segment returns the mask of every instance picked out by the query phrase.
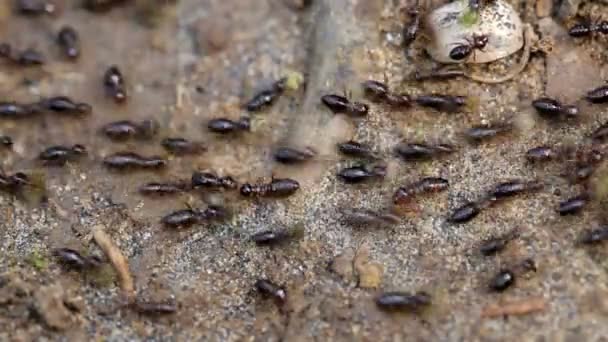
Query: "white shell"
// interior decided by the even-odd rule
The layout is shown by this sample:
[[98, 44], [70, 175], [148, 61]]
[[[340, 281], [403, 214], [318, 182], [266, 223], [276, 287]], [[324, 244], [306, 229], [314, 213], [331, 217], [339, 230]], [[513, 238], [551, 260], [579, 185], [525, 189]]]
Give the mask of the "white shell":
[[[502, 0], [495, 0], [481, 9], [477, 23], [468, 27], [463, 26], [460, 21], [461, 16], [468, 11], [468, 1], [456, 1], [449, 3], [434, 10], [425, 18], [425, 29], [430, 41], [425, 49], [433, 59], [442, 63], [486, 63], [506, 57], [518, 51], [523, 45], [523, 26], [518, 14], [511, 5]], [[483, 51], [477, 50], [464, 60], [458, 61], [454, 60], [449, 57], [450, 52], [453, 48], [470, 40], [474, 34], [488, 36], [488, 42]]]

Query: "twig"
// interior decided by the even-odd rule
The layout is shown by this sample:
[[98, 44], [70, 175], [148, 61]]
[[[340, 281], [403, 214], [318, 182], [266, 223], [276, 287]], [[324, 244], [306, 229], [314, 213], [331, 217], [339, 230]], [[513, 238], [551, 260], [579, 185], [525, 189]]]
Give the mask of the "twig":
[[129, 269], [128, 261], [114, 243], [109, 235], [105, 233], [102, 227], [98, 226], [93, 229], [93, 237], [98, 246], [101, 248], [108, 258], [117, 273], [119, 280], [119, 285], [129, 301], [135, 298], [135, 291], [134, 282]]
[[513, 68], [506, 74], [502, 76], [497, 78], [493, 78], [475, 74], [471, 73], [465, 73], [464, 76], [475, 81], [483, 83], [496, 84], [505, 82], [510, 80], [522, 72], [527, 65], [530, 57], [530, 54], [533, 37], [533, 29], [529, 25], [525, 27], [524, 38], [524, 44], [523, 53], [517, 65]]
[[523, 315], [538, 311], [544, 310], [546, 306], [546, 299], [539, 297], [529, 298], [503, 303], [492, 304], [485, 307], [482, 311], [481, 317], [485, 318], [490, 318], [508, 315]]

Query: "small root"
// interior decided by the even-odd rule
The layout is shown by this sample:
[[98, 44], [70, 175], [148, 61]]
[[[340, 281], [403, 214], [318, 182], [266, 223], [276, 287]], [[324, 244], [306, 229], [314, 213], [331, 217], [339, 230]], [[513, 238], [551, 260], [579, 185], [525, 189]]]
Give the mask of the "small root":
[[545, 298], [536, 297], [503, 303], [492, 304], [485, 307], [482, 311], [481, 317], [485, 318], [491, 318], [510, 315], [523, 315], [544, 310], [547, 304]]
[[110, 261], [118, 276], [120, 288], [130, 303], [135, 297], [135, 289], [134, 282], [129, 269], [128, 261], [114, 243], [109, 235], [105, 232], [101, 226], [98, 226], [93, 229], [93, 238], [96, 243], [102, 250]]
[[465, 73], [464, 76], [475, 81], [483, 83], [493, 84], [497, 84], [502, 83], [508, 81], [512, 79], [523, 71], [529, 62], [530, 56], [531, 47], [533, 43], [534, 37], [534, 33], [532, 27], [529, 25], [527, 25], [524, 32], [524, 42], [523, 53], [521, 57], [519, 62], [506, 74], [500, 77], [495, 78], [479, 75], [472, 73]]

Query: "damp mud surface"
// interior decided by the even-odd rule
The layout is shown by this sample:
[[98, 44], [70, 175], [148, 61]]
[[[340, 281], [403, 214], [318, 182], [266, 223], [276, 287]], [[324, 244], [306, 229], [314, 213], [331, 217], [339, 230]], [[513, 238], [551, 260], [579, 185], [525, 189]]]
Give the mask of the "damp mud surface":
[[[524, 152], [539, 145], [580, 145], [607, 118], [605, 105], [589, 105], [581, 99], [587, 91], [603, 84], [607, 70], [606, 38], [600, 34], [574, 41], [564, 31], [566, 23], [550, 17], [538, 18], [533, 2], [510, 1], [524, 22], [532, 24], [540, 38], [552, 41], [550, 52], [535, 51], [523, 73], [509, 82], [494, 85], [477, 83], [463, 78], [444, 81], [414, 82], [409, 78], [413, 71], [434, 67], [419, 40], [406, 50], [399, 45], [403, 19], [399, 9], [413, 6], [403, 1], [324, 0], [300, 1], [183, 0], [178, 2], [132, 1], [102, 13], [91, 13], [69, 1], [59, 1], [57, 14], [32, 18], [16, 15], [8, 1], [0, 3], [0, 38], [20, 51], [31, 46], [45, 53], [47, 64], [26, 68], [0, 62], [0, 100], [28, 102], [62, 94], [92, 104], [93, 113], [79, 119], [47, 114], [24, 120], [0, 120], [0, 133], [14, 138], [13, 152], [2, 151], [2, 169], [7, 172], [25, 171], [45, 175], [48, 200], [42, 204], [1, 194], [0, 201], [0, 340], [305, 341], [400, 341], [598, 340], [608, 336], [607, 246], [581, 247], [574, 243], [584, 231], [604, 223], [602, 204], [594, 202], [579, 215], [561, 217], [555, 212], [559, 202], [585, 190], [562, 176], [567, 165], [558, 161], [536, 166], [525, 162]], [[65, 270], [52, 255], [53, 248], [70, 247], [88, 255], [104, 256], [92, 240], [92, 230], [101, 226], [127, 258], [140, 299], [176, 302], [176, 314], [148, 316], [123, 305], [115, 273], [108, 267], [91, 273]], [[473, 101], [460, 113], [444, 113], [418, 107], [399, 111], [371, 102], [369, 116], [359, 119], [333, 114], [318, 101], [322, 95], [335, 92], [366, 103], [359, 83], [369, 78], [386, 82], [393, 90], [414, 95], [436, 93], [468, 96]], [[235, 191], [208, 193], [197, 192], [158, 199], [142, 197], [136, 189], [147, 182], [189, 179], [194, 170], [210, 170], [245, 183], [287, 177], [299, 180], [302, 189], [287, 199], [244, 199]], [[351, 207], [388, 211], [395, 189], [424, 177], [448, 178], [449, 190], [418, 198], [415, 210], [400, 213], [401, 222], [389, 227], [352, 227], [343, 223], [341, 209]], [[237, 119], [246, 113], [241, 107], [251, 96], [287, 74], [302, 74], [306, 85], [285, 92], [274, 105], [252, 116], [252, 132], [225, 137], [207, 131], [206, 121], [219, 117]], [[335, 177], [339, 169], [359, 163], [336, 153], [335, 143], [351, 139], [367, 143], [385, 157], [387, 178], [359, 185], [345, 185]], [[544, 189], [492, 206], [468, 223], [456, 225], [446, 221], [451, 212], [466, 201], [478, 199], [496, 183], [512, 179], [541, 180]], [[160, 218], [177, 209], [206, 207], [208, 203], [223, 204], [232, 214], [225, 222], [199, 224], [179, 230], [162, 227]], [[139, 121], [153, 117], [161, 126], [158, 136], [149, 141], [112, 142], [99, 133], [100, 126], [119, 119]], [[103, 157], [122, 150], [169, 158], [168, 167], [162, 171], [115, 172], [101, 165]], [[381, 291], [429, 292], [432, 306], [419, 313], [393, 313], [379, 310], [374, 300]], [[393, 146], [402, 141], [454, 144], [458, 152], [429, 162], [405, 163], [392, 153]], [[581, 117], [573, 121], [550, 122], [537, 116], [530, 101], [545, 95], [580, 105]], [[49, 145], [85, 144], [89, 155], [62, 168], [43, 166], [35, 157]], [[489, 292], [488, 283], [497, 272], [532, 257], [537, 270], [518, 277], [514, 285], [502, 293]], [[515, 131], [482, 144], [470, 144], [461, 133], [472, 126], [507, 121], [515, 123]], [[82, 40], [82, 55], [75, 63], [64, 59], [54, 41], [55, 33], [66, 23], [77, 29]], [[129, 100], [118, 105], [105, 96], [102, 81], [106, 68], [115, 64], [124, 72]], [[302, 166], [284, 166], [272, 161], [272, 151], [281, 145], [315, 148], [318, 157]], [[204, 142], [208, 151], [198, 156], [178, 157], [165, 153], [159, 140], [172, 136]], [[303, 236], [276, 247], [259, 247], [248, 236], [265, 229], [304, 229]], [[476, 250], [481, 241], [510, 232], [517, 227], [521, 234], [495, 257], [484, 257]], [[485, 317], [485, 308], [530, 299], [540, 309], [525, 315]], [[255, 292], [253, 284], [265, 277], [286, 288], [288, 300], [281, 306]], [[501, 73], [519, 59], [517, 54], [491, 65], [472, 66], [477, 73]], [[578, 14], [606, 13], [605, 3], [582, 4]]]

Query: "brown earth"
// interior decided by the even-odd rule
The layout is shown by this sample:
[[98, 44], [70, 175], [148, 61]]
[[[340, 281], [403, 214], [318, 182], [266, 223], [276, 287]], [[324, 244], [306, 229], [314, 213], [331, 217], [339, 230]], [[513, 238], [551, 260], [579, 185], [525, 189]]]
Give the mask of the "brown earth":
[[[561, 217], [554, 212], [558, 202], [583, 190], [562, 177], [566, 164], [528, 165], [522, 156], [527, 149], [544, 144], [578, 144], [607, 118], [604, 107], [578, 101], [590, 87], [602, 85], [607, 70], [606, 38], [599, 35], [574, 42], [562, 32], [566, 24], [556, 19], [537, 17], [534, 2], [514, 2], [524, 21], [534, 25], [541, 37], [554, 42], [551, 54], [536, 52], [524, 72], [512, 81], [492, 86], [462, 79], [419, 83], [407, 78], [415, 70], [432, 66], [418, 42], [405, 52], [399, 45], [403, 1], [315, 0], [307, 8], [306, 1], [258, 0], [183, 0], [175, 4], [139, 0], [104, 13], [90, 13], [68, 1], [60, 2], [58, 15], [36, 18], [15, 16], [6, 1], [0, 4], [0, 37], [18, 49], [34, 47], [46, 53], [48, 64], [30, 69], [0, 63], [0, 100], [34, 101], [44, 96], [65, 94], [93, 105], [93, 114], [83, 120], [46, 115], [27, 121], [0, 121], [0, 133], [14, 137], [14, 152], [3, 152], [2, 168], [9, 172], [23, 170], [45, 174], [49, 201], [44, 205], [0, 195], [0, 340], [9, 340], [207, 340], [322, 341], [477, 340], [592, 341], [608, 337], [607, 267], [605, 247], [581, 248], [574, 242], [583, 231], [602, 224], [602, 208], [595, 202], [579, 216]], [[158, 200], [140, 197], [136, 188], [147, 181], [188, 179], [194, 169], [208, 169], [244, 182], [275, 176], [299, 179], [303, 189], [286, 200], [244, 200], [229, 191], [218, 198], [235, 213], [229, 222], [197, 226], [179, 231], [163, 228], [159, 221], [164, 214], [187, 206], [204, 207], [210, 196], [188, 195]], [[53, 248], [71, 247], [92, 255], [103, 255], [92, 241], [91, 230], [101, 224], [128, 258], [140, 297], [152, 300], [175, 299], [179, 313], [160, 317], [145, 316], [122, 305], [115, 275], [107, 266], [96, 273], [68, 271], [59, 266], [51, 255]], [[359, 83], [366, 79], [386, 80], [391, 88], [415, 95], [432, 92], [465, 95], [477, 100], [464, 113], [448, 114], [417, 108], [395, 111], [374, 103], [363, 121], [332, 114], [319, 104], [321, 94], [348, 92], [353, 99], [363, 99]], [[346, 206], [387, 209], [393, 190], [423, 176], [442, 176], [450, 181], [450, 190], [420, 199], [418, 212], [404, 215], [402, 223], [387, 229], [356, 229], [342, 224], [339, 209]], [[283, 75], [294, 72], [303, 74], [307, 86], [285, 94], [273, 107], [253, 117], [253, 132], [232, 139], [208, 134], [204, 122], [215, 117], [237, 118], [244, 114], [239, 105]], [[145, 154], [165, 154], [158, 141], [165, 136], [181, 136], [205, 142], [209, 151], [197, 157], [171, 158], [167, 172], [114, 173], [101, 166], [101, 158], [114, 151], [133, 150]], [[337, 169], [357, 163], [336, 154], [334, 143], [352, 138], [369, 143], [386, 155], [389, 173], [384, 181], [349, 187], [336, 180]], [[455, 226], [446, 222], [447, 214], [466, 200], [475, 200], [496, 182], [515, 178], [543, 180], [545, 189], [487, 209], [469, 223]], [[122, 119], [140, 120], [153, 117], [163, 125], [160, 136], [152, 142], [112, 143], [97, 133], [101, 124]], [[388, 314], [377, 309], [373, 299], [380, 290], [427, 291], [433, 296], [432, 307], [419, 314]], [[457, 154], [427, 163], [404, 164], [389, 152], [401, 140], [449, 142], [459, 146]], [[578, 121], [555, 123], [540, 119], [530, 106], [531, 100], [546, 94], [580, 104], [583, 116]], [[43, 167], [35, 158], [47, 145], [83, 143], [90, 152], [86, 159], [62, 168]], [[471, 125], [507, 120], [517, 122], [517, 132], [485, 144], [469, 145], [460, 134]], [[515, 286], [500, 294], [488, 292], [487, 282], [499, 269], [531, 257], [539, 269], [518, 279]], [[304, 238], [273, 248], [257, 247], [248, 240], [249, 235], [266, 228], [305, 226]], [[320, 157], [305, 166], [285, 167], [271, 161], [271, 151], [281, 144], [315, 147]], [[104, 96], [101, 80], [106, 67], [115, 63], [124, 71], [130, 96], [126, 105], [117, 105]], [[83, 40], [83, 55], [76, 63], [64, 60], [54, 42], [54, 35], [65, 23], [76, 27]], [[482, 318], [485, 307], [528, 299], [545, 299], [545, 309], [520, 316]], [[497, 257], [481, 257], [475, 249], [481, 240], [508, 232], [518, 226], [522, 235]], [[258, 296], [251, 287], [262, 276], [286, 287], [289, 298], [283, 307]], [[517, 60], [516, 56], [475, 71], [500, 73]], [[607, 13], [604, 3], [582, 4], [578, 15]]]

